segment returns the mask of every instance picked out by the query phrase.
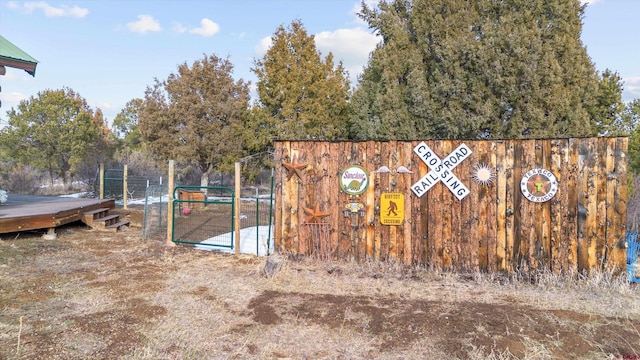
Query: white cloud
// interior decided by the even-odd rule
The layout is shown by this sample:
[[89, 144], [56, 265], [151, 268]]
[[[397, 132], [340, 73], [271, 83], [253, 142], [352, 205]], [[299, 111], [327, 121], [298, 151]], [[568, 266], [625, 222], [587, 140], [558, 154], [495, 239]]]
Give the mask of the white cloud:
[[[21, 78], [17, 75], [21, 72], [23, 72], [23, 70], [13, 68], [9, 67], [5, 67], [5, 71], [6, 71], [5, 75], [3, 75], [1, 79], [6, 81], [10, 81], [23, 80], [24, 77]], [[1, 91], [0, 93], [0, 97], [2, 95]]]
[[[86, 8], [82, 8], [77, 6], [70, 7], [66, 5], [62, 5], [58, 7], [51, 6], [47, 2], [41, 1], [36, 2], [25, 2], [23, 5], [24, 10], [28, 13], [31, 13], [37, 10], [42, 10], [46, 17], [69, 17], [82, 18], [88, 15], [90, 11]], [[18, 8], [19, 4], [13, 2], [9, 3], [9, 8]]]
[[103, 113], [104, 115], [107, 111], [108, 113], [113, 108], [110, 103], [102, 101], [100, 102], [90, 102], [90, 104], [94, 110], [99, 108]]
[[[344, 67], [349, 73], [351, 82], [355, 83], [357, 77], [362, 71], [364, 66], [368, 63], [369, 55], [375, 48], [380, 40], [377, 36], [368, 32], [361, 28], [355, 28], [351, 29], [340, 29], [333, 31], [320, 32], [314, 36], [316, 47], [324, 59], [330, 51], [334, 56], [334, 63], [342, 62]], [[261, 59], [273, 43], [270, 36], [262, 39], [254, 49], [257, 56]]]
[[29, 99], [27, 95], [17, 92], [0, 92], [0, 99], [2, 102], [2, 109], [4, 110], [9, 109], [18, 105], [21, 101]]
[[[323, 57], [327, 56], [330, 51], [334, 57], [334, 63], [342, 62], [344, 69], [348, 71], [351, 83], [355, 84], [357, 80], [357, 76], [361, 73], [368, 62], [370, 54], [381, 40], [381, 38], [366, 30], [366, 24], [355, 16], [361, 9], [361, 3], [357, 2], [349, 11], [354, 17], [354, 22], [358, 23], [357, 27], [346, 29], [339, 29], [332, 31], [324, 31], [314, 35], [316, 47]], [[272, 44], [272, 39], [270, 35], [261, 39], [254, 49], [258, 58], [262, 58]], [[378, 0], [364, 0], [368, 7], [373, 8], [377, 7]]]
[[231, 35], [237, 38], [241, 39], [245, 37], [247, 33], [245, 32], [242, 32], [238, 33], [232, 33]]
[[[367, 25], [367, 23], [361, 19], [360, 18], [357, 14], [362, 10], [362, 6], [361, 2], [356, 2], [350, 11], [350, 14], [352, 14], [354, 18], [354, 23], [360, 26], [361, 25]], [[364, 0], [365, 3], [368, 8], [373, 9], [377, 9], [378, 1], [379, 0]]]
[[380, 40], [377, 36], [360, 28], [354, 28], [352, 29], [340, 29], [330, 32], [326, 31], [315, 35], [315, 41], [318, 49], [325, 57], [329, 52], [333, 53], [335, 62], [342, 61], [344, 67], [349, 73], [351, 78], [351, 82], [354, 83], [357, 77], [362, 71], [363, 66], [367, 64], [369, 58], [369, 54], [373, 51]]
[[137, 33], [156, 32], [161, 30], [160, 23], [151, 16], [149, 15], [138, 15], [138, 21], [127, 23], [127, 29], [133, 32]]
[[188, 31], [188, 29], [180, 23], [174, 22], [171, 28], [173, 32], [180, 34], [182, 34]]
[[588, 5], [592, 5], [596, 3], [603, 2], [603, 0], [580, 0], [581, 5], [588, 4]]
[[624, 102], [631, 101], [634, 99], [640, 99], [640, 76], [634, 77], [624, 78], [624, 83], [623, 87], [624, 89], [623, 94], [623, 98]]
[[270, 48], [272, 44], [272, 40], [271, 36], [267, 37], [262, 38], [256, 47], [254, 48], [255, 52], [260, 58], [264, 56], [269, 48]]
[[200, 35], [205, 37], [209, 37], [214, 35], [219, 32], [220, 28], [218, 24], [207, 18], [203, 18], [200, 23], [201, 25], [200, 27], [189, 30], [190, 33]]

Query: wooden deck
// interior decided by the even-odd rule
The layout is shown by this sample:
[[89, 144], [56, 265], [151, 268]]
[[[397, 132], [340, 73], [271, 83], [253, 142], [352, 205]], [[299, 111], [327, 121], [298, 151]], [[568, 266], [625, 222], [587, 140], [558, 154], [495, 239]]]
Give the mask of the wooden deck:
[[115, 207], [115, 200], [85, 199], [58, 197], [37, 196], [14, 194], [9, 194], [8, 201], [0, 206], [0, 234], [24, 231], [44, 229], [49, 229], [73, 222], [80, 221], [83, 213], [102, 208], [107, 208], [111, 209]]

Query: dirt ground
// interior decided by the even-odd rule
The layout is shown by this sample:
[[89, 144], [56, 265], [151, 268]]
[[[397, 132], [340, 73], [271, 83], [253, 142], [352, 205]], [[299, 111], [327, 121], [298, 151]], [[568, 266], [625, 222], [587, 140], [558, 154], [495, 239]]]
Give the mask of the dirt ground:
[[569, 278], [548, 274], [526, 281], [514, 275], [486, 274], [451, 274], [377, 263], [356, 264], [293, 260], [277, 256], [284, 266], [273, 278], [264, 276], [265, 259], [246, 255], [239, 256], [196, 250], [188, 246], [168, 247], [162, 238], [144, 240], [140, 234], [141, 212], [129, 211], [123, 214], [133, 222], [127, 232], [103, 233], [75, 224], [59, 228], [57, 240], [44, 240], [38, 232], [0, 235], [0, 358], [5, 359], [640, 359], [640, 288], [627, 283], [623, 277], [599, 273]]

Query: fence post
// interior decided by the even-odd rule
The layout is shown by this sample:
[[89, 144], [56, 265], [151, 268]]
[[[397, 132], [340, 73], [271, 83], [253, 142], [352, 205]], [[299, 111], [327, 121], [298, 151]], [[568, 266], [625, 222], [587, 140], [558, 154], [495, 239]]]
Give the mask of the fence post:
[[124, 164], [123, 173], [123, 207], [125, 210], [127, 209], [128, 193], [128, 166]]
[[[269, 250], [270, 252], [271, 229], [272, 225], [274, 201], [273, 199], [274, 185], [274, 168], [272, 168], [271, 171], [270, 187], [269, 210], [269, 217], [267, 241], [267, 246], [266, 255], [268, 256], [270, 255]], [[275, 235], [275, 230], [274, 233]], [[274, 242], [275, 244], [275, 239]]]
[[102, 163], [100, 163], [99, 168], [99, 197], [102, 201], [104, 198], [104, 164]]
[[172, 240], [173, 236], [173, 222], [174, 208], [173, 204], [174, 198], [173, 199], [174, 185], [174, 168], [175, 160], [169, 160], [168, 183], [168, 203], [167, 226], [167, 238], [166, 242], [168, 246], [175, 246]]
[[259, 208], [259, 189], [257, 185], [256, 188], [256, 216], [256, 255], [259, 256], [259, 243], [260, 233], [258, 230], [260, 225]]
[[235, 198], [234, 217], [235, 247], [235, 253], [237, 256], [240, 252], [240, 178], [241, 166], [240, 162], [235, 162]]

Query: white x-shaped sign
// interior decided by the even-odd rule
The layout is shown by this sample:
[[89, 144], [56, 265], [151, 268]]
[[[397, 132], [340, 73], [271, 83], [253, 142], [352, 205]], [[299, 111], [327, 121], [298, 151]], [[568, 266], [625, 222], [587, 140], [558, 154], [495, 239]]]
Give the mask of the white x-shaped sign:
[[430, 169], [428, 173], [412, 186], [412, 190], [419, 198], [423, 195], [438, 182], [442, 181], [457, 198], [461, 200], [469, 194], [469, 189], [451, 172], [454, 168], [473, 153], [470, 148], [464, 144], [460, 145], [451, 153], [442, 160], [423, 142], [422, 142], [414, 148], [414, 151]]

